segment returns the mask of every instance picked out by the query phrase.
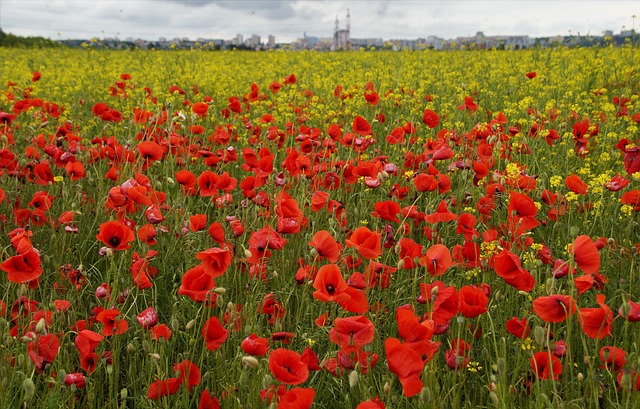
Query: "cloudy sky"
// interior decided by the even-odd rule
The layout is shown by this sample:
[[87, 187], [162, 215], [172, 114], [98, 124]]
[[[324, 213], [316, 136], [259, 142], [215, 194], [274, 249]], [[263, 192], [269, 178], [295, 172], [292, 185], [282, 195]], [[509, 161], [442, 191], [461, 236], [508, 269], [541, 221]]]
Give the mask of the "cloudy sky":
[[347, 10], [351, 13], [351, 38], [413, 39], [433, 35], [446, 38], [473, 35], [479, 30], [488, 35], [519, 35], [542, 36], [590, 34], [600, 36], [605, 29], [618, 32], [622, 29], [640, 28], [640, 0], [634, 0], [448, 0], [318, 0], [278, 1], [264, 0], [242, 1], [190, 0], [0, 0], [0, 27], [6, 32], [27, 36], [41, 36], [53, 39], [88, 39], [96, 37], [140, 38], [150, 40], [179, 37], [218, 39], [230, 39], [240, 33], [246, 37], [256, 33], [264, 39], [270, 34], [276, 35], [276, 42], [290, 42], [306, 33], [311, 36], [331, 37], [337, 15], [344, 28]]

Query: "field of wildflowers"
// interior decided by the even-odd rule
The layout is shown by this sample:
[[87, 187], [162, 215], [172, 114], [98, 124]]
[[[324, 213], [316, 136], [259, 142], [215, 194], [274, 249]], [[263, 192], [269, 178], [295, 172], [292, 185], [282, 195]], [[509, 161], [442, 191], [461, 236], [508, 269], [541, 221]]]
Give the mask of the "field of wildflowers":
[[0, 50], [0, 270], [0, 407], [10, 407], [359, 408], [465, 407], [634, 407], [640, 387], [640, 275], [639, 270], [640, 140], [640, 64], [637, 48], [556, 49], [526, 51], [285, 53], [109, 51], [89, 50]]

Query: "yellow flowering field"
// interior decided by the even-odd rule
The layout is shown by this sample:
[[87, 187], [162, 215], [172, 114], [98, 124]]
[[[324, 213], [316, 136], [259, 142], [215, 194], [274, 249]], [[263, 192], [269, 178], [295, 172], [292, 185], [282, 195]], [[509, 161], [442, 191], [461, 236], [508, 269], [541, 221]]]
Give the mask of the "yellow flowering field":
[[42, 50], [0, 49], [0, 336], [0, 403], [1, 407], [369, 408], [458, 407], [633, 407], [640, 387], [639, 353], [640, 287], [638, 280], [640, 187], [640, 74], [637, 48], [621, 47], [435, 52], [302, 52]]

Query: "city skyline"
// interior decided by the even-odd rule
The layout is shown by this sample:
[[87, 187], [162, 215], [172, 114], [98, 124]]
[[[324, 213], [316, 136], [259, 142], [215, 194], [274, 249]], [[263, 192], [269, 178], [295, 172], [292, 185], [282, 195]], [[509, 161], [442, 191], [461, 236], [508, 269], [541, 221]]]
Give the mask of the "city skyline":
[[91, 2], [84, 0], [1, 0], [0, 5], [0, 26], [4, 31], [23, 36], [39, 36], [55, 40], [105, 38], [157, 40], [162, 37], [231, 39], [240, 34], [247, 36], [255, 34], [265, 38], [272, 34], [280, 42], [292, 42], [305, 34], [320, 37], [332, 37], [336, 16], [343, 27], [348, 9], [351, 15], [351, 36], [361, 38], [375, 37], [384, 39], [413, 38], [432, 36], [447, 38], [471, 36], [480, 31], [488, 35], [528, 35], [534, 37], [577, 35], [600, 35], [606, 30], [616, 31], [636, 29], [637, 18], [640, 14], [640, 2], [623, 0], [611, 1], [492, 0], [450, 1], [413, 0], [383, 1], [379, 0], [359, 1], [302, 0], [297, 1], [133, 0], [99, 0]]

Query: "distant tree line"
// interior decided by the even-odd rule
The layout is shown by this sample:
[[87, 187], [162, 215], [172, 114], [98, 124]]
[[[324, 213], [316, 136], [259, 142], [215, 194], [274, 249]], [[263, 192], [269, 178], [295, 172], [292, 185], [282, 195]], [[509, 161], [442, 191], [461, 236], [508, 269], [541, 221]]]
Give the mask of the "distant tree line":
[[19, 48], [58, 48], [62, 47], [60, 43], [41, 37], [27, 37], [17, 36], [9, 33], [5, 33], [1, 28], [0, 30], [0, 47]]

